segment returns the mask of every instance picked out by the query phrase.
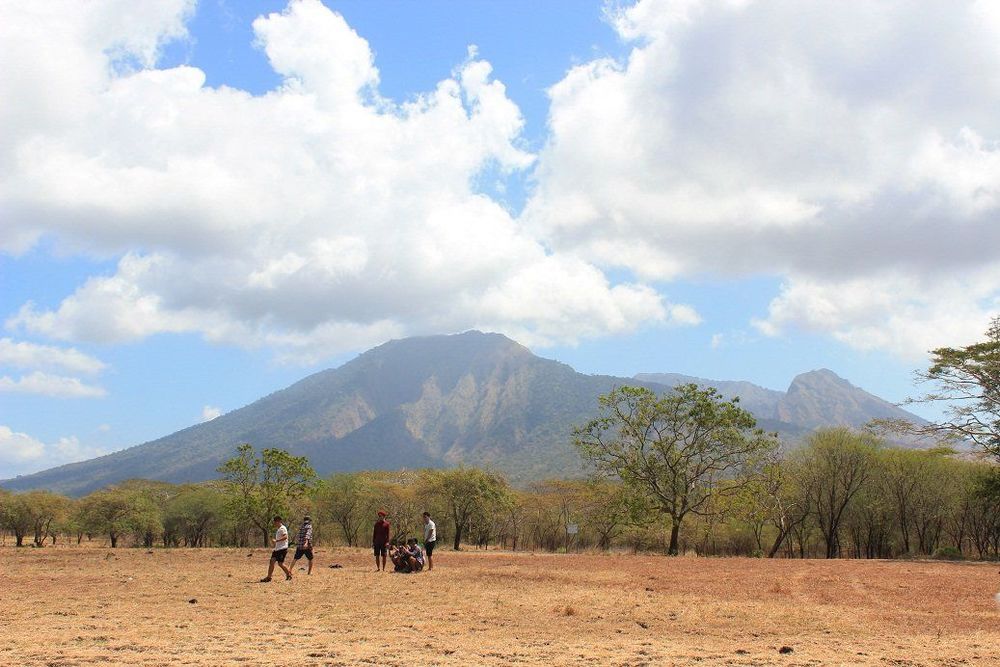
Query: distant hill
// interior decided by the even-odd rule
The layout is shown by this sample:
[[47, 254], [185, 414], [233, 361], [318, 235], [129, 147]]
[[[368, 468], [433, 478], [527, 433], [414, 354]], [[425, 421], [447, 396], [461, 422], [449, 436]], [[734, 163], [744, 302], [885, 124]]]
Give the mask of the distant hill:
[[890, 418], [911, 420], [920, 424], [923, 420], [891, 403], [859, 388], [827, 369], [820, 369], [798, 375], [792, 381], [786, 392], [767, 389], [745, 381], [717, 381], [669, 373], [642, 373], [635, 376], [636, 380], [670, 386], [689, 383], [715, 387], [727, 398], [739, 396], [741, 405], [752, 412], [761, 420], [772, 420], [785, 424], [791, 424], [807, 432], [823, 426], [842, 426], [861, 427], [874, 419]]
[[517, 483], [549, 476], [572, 476], [582, 473], [581, 460], [570, 444], [570, 428], [594, 416], [597, 397], [615, 386], [639, 383], [660, 392], [686, 381], [717, 385], [724, 394], [741, 396], [745, 406], [756, 414], [762, 426], [792, 441], [822, 423], [860, 424], [894, 406], [853, 387], [827, 370], [798, 376], [787, 393], [770, 391], [748, 383], [715, 382], [672, 375], [643, 375], [633, 379], [580, 374], [565, 364], [535, 356], [528, 349], [499, 334], [469, 333], [391, 341], [364, 353], [339, 368], [322, 371], [244, 407], [210, 421], [116, 453], [2, 482], [3, 487], [15, 490], [42, 488], [77, 495], [133, 477], [180, 482], [214, 479], [218, 465], [234, 454], [237, 444], [248, 441], [259, 448], [280, 447], [308, 457], [320, 474], [342, 471], [448, 466], [462, 463], [493, 466], [506, 472]]

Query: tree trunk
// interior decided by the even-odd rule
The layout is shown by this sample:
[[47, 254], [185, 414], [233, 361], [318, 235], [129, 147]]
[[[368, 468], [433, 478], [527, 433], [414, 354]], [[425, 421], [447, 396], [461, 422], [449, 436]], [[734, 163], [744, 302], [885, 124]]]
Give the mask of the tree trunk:
[[114, 533], [110, 533], [109, 537], [111, 544], [111, 548], [116, 548], [117, 546], [118, 539], [118, 535]]
[[454, 539], [454, 550], [460, 550], [461, 540], [464, 527], [460, 524], [456, 523], [456, 527]]
[[768, 553], [767, 558], [774, 558], [781, 546], [787, 535], [787, 531], [782, 531], [780, 529], [771, 548]]
[[679, 534], [680, 522], [675, 520], [672, 522], [670, 540], [668, 551], [668, 555], [673, 556], [679, 555]]

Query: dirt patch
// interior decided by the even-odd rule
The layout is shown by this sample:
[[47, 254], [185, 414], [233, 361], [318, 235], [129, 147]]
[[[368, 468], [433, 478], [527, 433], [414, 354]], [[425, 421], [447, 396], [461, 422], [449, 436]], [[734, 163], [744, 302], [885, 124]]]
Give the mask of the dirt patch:
[[437, 552], [435, 571], [412, 575], [376, 574], [366, 550], [319, 550], [313, 576], [297, 571], [293, 582], [256, 583], [266, 570], [267, 553], [258, 551], [248, 560], [246, 550], [117, 550], [109, 560], [107, 550], [66, 548], [26, 549], [1, 548], [0, 563], [0, 664], [79, 665], [217, 665], [222, 664], [379, 665], [623, 665], [1000, 665], [1000, 610], [994, 598], [1000, 588], [998, 566], [924, 562], [704, 559], [617, 555], [551, 555]]

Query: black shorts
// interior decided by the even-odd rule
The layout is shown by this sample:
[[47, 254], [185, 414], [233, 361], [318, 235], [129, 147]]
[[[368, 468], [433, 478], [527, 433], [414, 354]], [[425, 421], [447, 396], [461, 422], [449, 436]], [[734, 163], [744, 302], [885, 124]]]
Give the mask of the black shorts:
[[387, 556], [388, 550], [388, 545], [381, 545], [373, 544], [373, 549], [375, 557], [382, 556]]
[[294, 561], [301, 559], [304, 555], [310, 562], [313, 558], [313, 552], [312, 547], [305, 548], [297, 547], [294, 556]]
[[285, 549], [275, 550], [272, 553], [271, 558], [279, 563], [284, 563], [288, 550], [286, 547]]
[[431, 556], [433, 552], [436, 545], [436, 540], [434, 541], [426, 542], [424, 545], [424, 550], [427, 557]]

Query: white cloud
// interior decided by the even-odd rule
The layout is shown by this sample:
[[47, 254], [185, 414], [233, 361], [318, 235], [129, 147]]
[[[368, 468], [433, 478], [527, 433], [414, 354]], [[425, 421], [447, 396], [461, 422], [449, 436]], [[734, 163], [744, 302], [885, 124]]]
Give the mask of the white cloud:
[[202, 423], [215, 419], [223, 414], [223, 411], [219, 408], [214, 406], [206, 405], [202, 408], [201, 419]]
[[5, 366], [19, 368], [41, 369], [54, 368], [90, 374], [98, 373], [106, 368], [105, 364], [97, 358], [83, 353], [73, 348], [61, 348], [37, 344], [24, 341], [15, 341], [9, 338], [0, 338], [0, 367]]
[[102, 397], [106, 395], [106, 391], [102, 387], [86, 384], [77, 378], [49, 374], [38, 371], [16, 378], [9, 376], [0, 376], [0, 392], [35, 394], [57, 398], [91, 398]]
[[[205, 73], [188, 66], [154, 70], [156, 49], [166, 40], [182, 36], [187, 3], [164, 5], [146, 19], [126, 2], [107, 0], [63, 13], [38, 6], [3, 17], [4, 58], [19, 74], [0, 83], [2, 99], [27, 99], [50, 114], [12, 113], [0, 117], [8, 131], [0, 148], [0, 207], [10, 224], [0, 241], [14, 252], [46, 234], [62, 247], [121, 257], [114, 275], [94, 276], [52, 310], [27, 303], [6, 321], [8, 328], [64, 340], [119, 342], [166, 332], [199, 332], [212, 341], [273, 347], [282, 360], [312, 361], [404, 334], [463, 330], [482, 323], [544, 343], [629, 331], [648, 323], [694, 324], [699, 319], [690, 306], [671, 305], [646, 284], [612, 283], [594, 265], [571, 254], [554, 253], [499, 204], [473, 187], [484, 168], [523, 173], [536, 159], [522, 147], [522, 114], [475, 50], [433, 89], [401, 104], [379, 94], [379, 75], [370, 46], [341, 17], [314, 0], [294, 0], [285, 12], [258, 18], [252, 25], [259, 45], [284, 83], [265, 95], [205, 86]], [[109, 53], [132, 53], [137, 67], [124, 73], [111, 65]], [[60, 38], [25, 39], [40, 24]], [[126, 10], [129, 20], [104, 26], [105, 16]], [[561, 297], [526, 304], [544, 293]]]
[[931, 350], [944, 345], [965, 345], [980, 339], [988, 326], [991, 312], [1000, 311], [996, 290], [1000, 282], [1000, 269], [972, 273], [964, 278], [941, 279], [904, 278], [892, 273], [866, 278], [829, 281], [794, 279], [784, 285], [779, 296], [770, 303], [767, 318], [755, 321], [754, 325], [763, 335], [776, 336], [791, 328], [827, 333], [853, 347], [864, 350], [880, 349], [888, 350], [905, 359], [918, 360]]
[[522, 221], [557, 252], [575, 254], [602, 267], [624, 267], [644, 278], [781, 276], [787, 285], [758, 327], [770, 335], [795, 325], [827, 333], [859, 349], [886, 349], [906, 356], [965, 338], [998, 310], [999, 283], [981, 277], [1000, 275], [1000, 115], [1000, 13], [993, 2], [925, 2], [918, 11], [903, 3], [835, 2], [640, 1], [612, 14], [615, 28], [633, 47], [625, 62], [603, 59], [580, 64], [551, 88], [550, 136], [537, 165], [538, 185]]
[[9, 426], [0, 425], [0, 478], [10, 478], [20, 474], [25, 474], [43, 469], [100, 456], [108, 452], [100, 448], [83, 445], [75, 436], [61, 437], [55, 443], [47, 444], [25, 433], [13, 431]]

